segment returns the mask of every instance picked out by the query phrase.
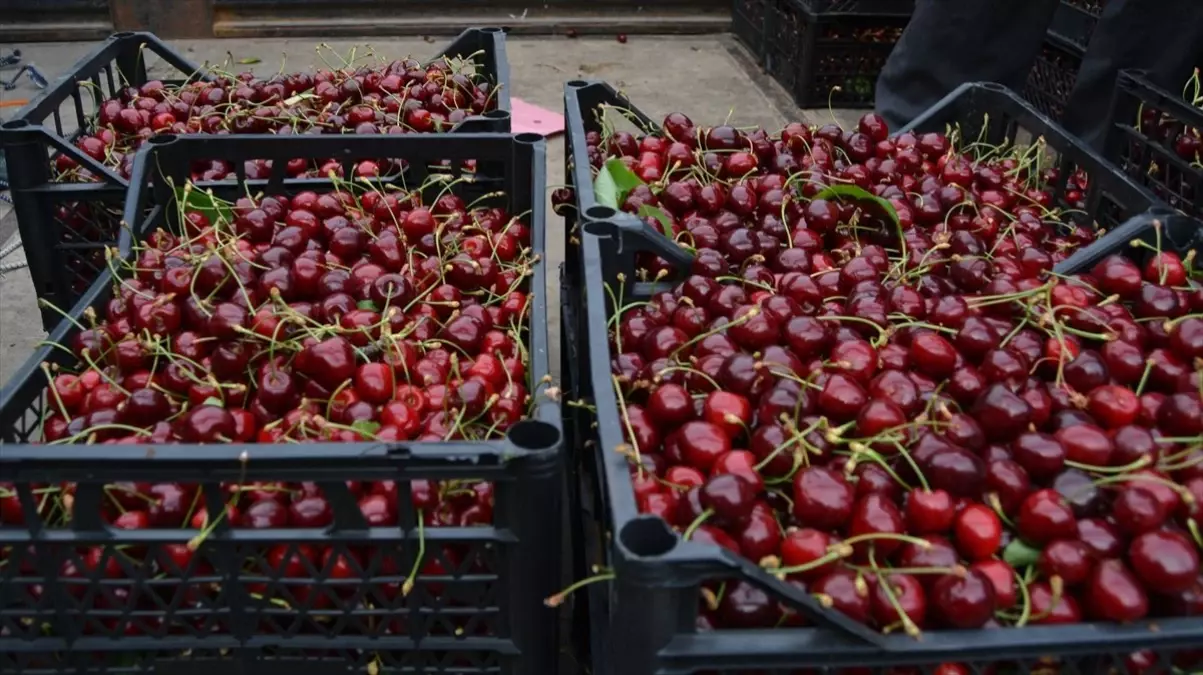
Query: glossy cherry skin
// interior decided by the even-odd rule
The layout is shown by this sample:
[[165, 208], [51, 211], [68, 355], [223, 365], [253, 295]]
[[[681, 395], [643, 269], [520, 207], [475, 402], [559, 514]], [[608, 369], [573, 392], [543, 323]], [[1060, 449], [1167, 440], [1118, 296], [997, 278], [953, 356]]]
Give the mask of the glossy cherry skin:
[[793, 481], [794, 516], [804, 526], [828, 531], [842, 528], [852, 515], [854, 504], [855, 491], [842, 474], [823, 467], [812, 467], [798, 472]]
[[997, 552], [1002, 540], [1002, 523], [992, 509], [982, 504], [970, 504], [956, 513], [954, 527], [954, 538], [958, 551], [970, 560], [977, 561], [989, 559]]
[[1192, 586], [1199, 574], [1200, 557], [1197, 549], [1187, 537], [1180, 533], [1162, 530], [1156, 530], [1143, 533], [1132, 540], [1128, 552], [1129, 561], [1136, 575], [1147, 587], [1161, 593], [1174, 593], [1186, 590]]
[[1028, 496], [1021, 506], [1016, 524], [1021, 535], [1026, 540], [1035, 544], [1043, 544], [1056, 540], [1075, 537], [1077, 524], [1072, 510], [1059, 494], [1052, 490], [1040, 490]]
[[993, 615], [996, 603], [993, 583], [985, 574], [978, 570], [970, 568], [964, 576], [951, 574], [940, 577], [933, 586], [930, 596], [930, 601], [942, 624], [951, 628], [964, 629], [981, 628]]
[[1099, 562], [1095, 567], [1086, 583], [1086, 603], [1091, 614], [1100, 619], [1122, 623], [1134, 621], [1144, 617], [1148, 613], [1149, 605], [1147, 594], [1131, 571], [1119, 560], [1112, 559]]

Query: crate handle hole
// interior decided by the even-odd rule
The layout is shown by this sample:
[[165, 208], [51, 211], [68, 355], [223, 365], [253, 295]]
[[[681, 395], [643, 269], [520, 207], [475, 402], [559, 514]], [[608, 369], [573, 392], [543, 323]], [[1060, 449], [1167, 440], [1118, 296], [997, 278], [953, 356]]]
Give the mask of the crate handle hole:
[[149, 137], [147, 142], [152, 145], [161, 146], [169, 145], [176, 142], [178, 140], [178, 136], [171, 134], [162, 134]]
[[679, 540], [678, 535], [671, 529], [665, 521], [657, 517], [641, 517], [633, 520], [624, 525], [619, 534], [619, 540], [623, 547], [633, 554], [642, 557], [653, 557], [665, 555], [677, 546]]
[[122, 39], [132, 37], [137, 33], [129, 31], [123, 31], [112, 34], [111, 39]]
[[16, 119], [4, 123], [0, 125], [0, 129], [11, 130], [24, 129], [33, 125], [27, 120], [23, 119]]
[[583, 80], [571, 80], [566, 83], [568, 87], [577, 88], [582, 88], [591, 84], [587, 81]]
[[510, 119], [511, 115], [510, 111], [500, 110], [493, 110], [483, 113], [484, 118], [494, 120], [506, 120]]
[[526, 132], [515, 135], [515, 140], [520, 143], [529, 144], [539, 143], [537, 142], [544, 140], [544, 136], [541, 134], [533, 132]]
[[557, 448], [561, 442], [562, 435], [560, 429], [549, 423], [536, 420], [524, 420], [513, 425], [507, 432], [507, 439], [514, 447], [531, 452], [543, 452]]
[[617, 210], [606, 206], [595, 205], [590, 207], [585, 210], [586, 217], [591, 220], [606, 220], [611, 219], [618, 215]]
[[500, 33], [504, 32], [504, 29], [500, 27], [486, 27], [479, 29], [485, 33]]

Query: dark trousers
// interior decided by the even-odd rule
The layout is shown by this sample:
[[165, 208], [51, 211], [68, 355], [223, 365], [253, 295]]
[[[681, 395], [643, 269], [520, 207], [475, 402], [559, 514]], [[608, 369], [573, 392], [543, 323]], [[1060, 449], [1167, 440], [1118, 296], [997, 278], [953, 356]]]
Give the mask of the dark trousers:
[[[1051, 22], [1059, 0], [916, 0], [914, 14], [877, 81], [876, 107], [893, 129], [904, 125], [961, 84], [973, 81], [993, 81], [1020, 92]], [[1121, 69], [1134, 68], [1146, 70], [1151, 79], [1174, 93], [1181, 90], [1203, 52], [1203, 0], [1106, 0], [1062, 119], [1063, 126], [1098, 148], [1104, 144], [1115, 79]]]

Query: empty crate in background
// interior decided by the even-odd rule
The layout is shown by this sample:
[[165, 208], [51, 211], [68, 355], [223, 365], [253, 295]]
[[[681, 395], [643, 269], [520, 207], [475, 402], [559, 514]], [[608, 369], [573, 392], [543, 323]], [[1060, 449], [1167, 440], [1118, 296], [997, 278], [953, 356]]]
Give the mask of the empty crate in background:
[[733, 0], [733, 32], [752, 53], [761, 67], [791, 94], [796, 104], [802, 108], [869, 108], [873, 106], [877, 77], [913, 11], [913, 1], [903, 0]]
[[1150, 189], [1172, 207], [1194, 217], [1203, 217], [1203, 117], [1203, 111], [1197, 103], [1187, 100], [1187, 96], [1198, 96], [1190, 86], [1185, 94], [1172, 92], [1160, 87], [1140, 71], [1124, 71], [1117, 80], [1105, 152], [1105, 156], [1133, 179]]

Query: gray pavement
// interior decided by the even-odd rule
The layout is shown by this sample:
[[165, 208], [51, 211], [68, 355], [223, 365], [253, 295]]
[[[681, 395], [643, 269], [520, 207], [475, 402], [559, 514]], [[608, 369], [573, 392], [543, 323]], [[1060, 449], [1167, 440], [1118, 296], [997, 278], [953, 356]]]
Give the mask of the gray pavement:
[[[823, 122], [831, 119], [829, 111], [802, 111], [794, 107], [785, 92], [758, 72], [749, 57], [730, 35], [682, 37], [632, 35], [625, 45], [611, 38], [511, 37], [508, 42], [513, 95], [533, 104], [559, 111], [562, 106], [562, 82], [575, 78], [597, 78], [609, 81], [655, 119], [674, 111], [686, 112], [697, 124], [713, 124], [728, 120], [740, 126], [761, 125], [769, 129], [780, 128], [786, 120]], [[283, 56], [288, 70], [322, 66], [314, 39], [219, 39], [173, 41], [174, 46], [195, 62], [221, 63], [231, 53], [235, 60], [257, 58], [260, 64], [240, 67], [267, 73], [280, 69]], [[34, 291], [26, 269], [0, 275], [0, 382], [6, 381], [43, 337]], [[20, 48], [26, 61], [34, 63], [53, 81], [93, 47], [92, 43], [30, 43], [5, 46]], [[330, 46], [341, 54], [370, 44], [376, 53], [391, 57], [425, 57], [437, 51], [440, 42], [420, 38], [329, 40]], [[556, 283], [564, 245], [562, 222], [549, 214], [549, 284]], [[551, 185], [562, 184], [564, 142], [559, 136], [548, 141], [548, 174]], [[552, 368], [558, 371], [558, 291], [549, 286], [548, 305], [552, 312]], [[8, 205], [0, 202], [0, 251], [15, 232], [15, 222]], [[26, 82], [14, 92], [0, 91], [0, 101], [33, 98], [37, 92]], [[840, 122], [856, 121], [857, 112], [833, 111]], [[171, 70], [148, 60], [152, 75], [167, 76]], [[0, 260], [0, 266], [20, 259], [20, 251]], [[12, 108], [0, 108], [0, 117], [12, 112]]]

